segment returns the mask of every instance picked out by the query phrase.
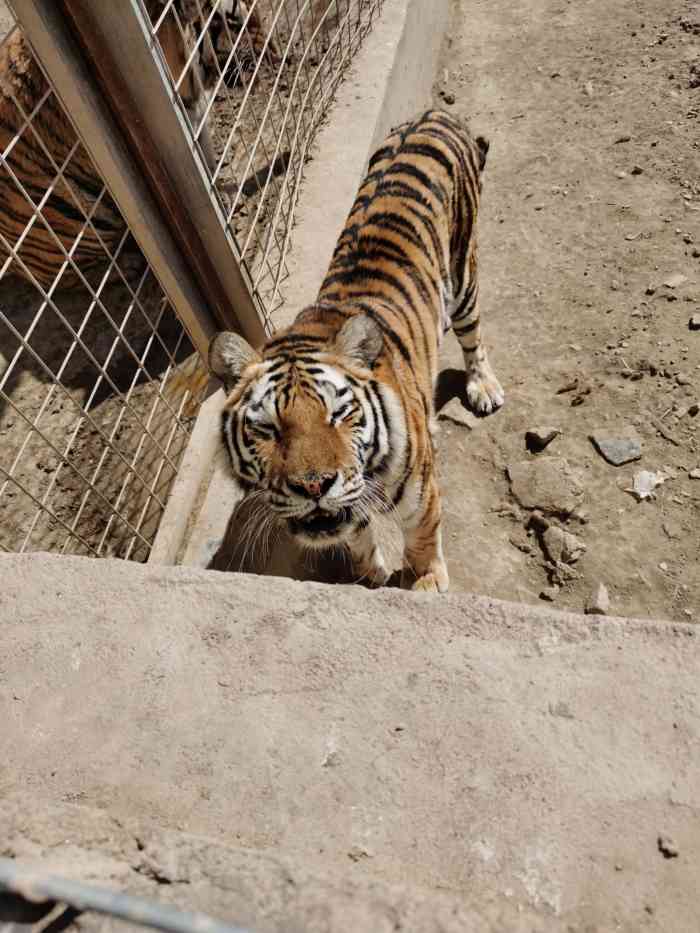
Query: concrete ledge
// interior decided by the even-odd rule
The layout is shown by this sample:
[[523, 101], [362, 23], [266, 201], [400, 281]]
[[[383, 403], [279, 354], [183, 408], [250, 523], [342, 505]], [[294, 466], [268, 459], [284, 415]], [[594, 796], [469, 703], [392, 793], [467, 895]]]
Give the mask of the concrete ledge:
[[[700, 800], [700, 650], [695, 627], [573, 616], [459, 594], [439, 597], [314, 584], [251, 576], [66, 557], [0, 557], [3, 586], [0, 614], [0, 687], [5, 717], [0, 736], [0, 790], [24, 787], [33, 800], [78, 801], [121, 818], [130, 817], [287, 857], [307, 871], [352, 872], [353, 880], [407, 884], [467, 894], [476, 904], [507, 901], [552, 919], [552, 931], [565, 919], [574, 928], [696, 930]], [[672, 836], [680, 855], [666, 859], [656, 846], [660, 833]], [[496, 924], [479, 929], [533, 929]]]
[[[447, 23], [449, 0], [386, 0], [381, 14], [338, 90], [327, 124], [321, 129], [313, 148], [314, 157], [306, 167], [301, 197], [295, 213], [295, 228], [288, 262], [290, 274], [284, 288], [285, 304], [274, 320], [277, 328], [288, 326], [302, 307], [314, 300], [371, 155], [391, 128], [429, 106], [441, 43]], [[214, 469], [182, 561], [185, 565], [207, 567], [225, 539], [230, 516], [230, 483], [225, 460], [219, 461]], [[277, 555], [273, 564], [278, 571], [285, 561]]]
[[[448, 931], [521, 930], [531, 933], [554, 930], [553, 919], [533, 909], [521, 909], [504, 895], [487, 902], [472, 897], [356, 878], [351, 860], [345, 872], [309, 871], [284, 854], [264, 854], [223, 844], [212, 839], [158, 828], [143, 820], [117, 821], [106, 812], [69, 804], [33, 802], [29, 810], [24, 795], [4, 799], [0, 817], [0, 832], [5, 856], [14, 857], [22, 866], [125, 892], [186, 910], [198, 910], [214, 918], [259, 933], [392, 933], [398, 929], [408, 933], [444, 933]], [[139, 930], [143, 928], [84, 913], [67, 928], [73, 933]]]

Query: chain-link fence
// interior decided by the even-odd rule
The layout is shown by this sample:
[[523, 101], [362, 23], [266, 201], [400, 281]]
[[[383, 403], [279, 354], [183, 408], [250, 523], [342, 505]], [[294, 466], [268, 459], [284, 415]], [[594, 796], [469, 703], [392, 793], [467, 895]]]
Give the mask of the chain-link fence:
[[146, 559], [204, 387], [203, 383], [182, 378], [182, 367], [192, 366], [193, 346], [134, 241], [115, 203], [20, 29], [11, 27], [0, 48], [0, 549], [18, 552], [40, 550]]
[[[97, 171], [92, 140], [73, 125], [49, 62], [39, 60], [5, 4], [0, 4], [0, 161], [0, 551], [44, 551], [147, 559], [208, 381], [195, 347], [203, 348], [201, 333], [193, 343], [191, 323], [201, 312], [175, 300], [162, 264], [157, 268], [106, 171]], [[270, 333], [279, 306], [303, 165], [338, 82], [380, 8], [381, 0], [166, 0], [127, 0], [113, 15], [97, 0], [63, 5], [132, 19], [148, 56], [181, 119], [180, 139], [158, 153], [159, 168], [168, 175], [167, 158], [191, 160], [178, 168], [189, 178], [198, 172], [225, 250], [216, 261], [204, 238], [199, 251], [225, 275], [226, 261], [241, 275], [251, 308]], [[183, 191], [182, 217], [194, 216], [193, 229], [205, 228]], [[192, 274], [207, 299], [208, 277], [201, 262]], [[128, 114], [129, 132], [149, 122], [142, 113]], [[39, 0], [14, 0], [15, 9], [35, 6]], [[187, 239], [182, 230], [173, 230], [175, 242]], [[165, 211], [165, 226], [179, 226]]]
[[[274, 313], [283, 302], [283, 283], [287, 273], [286, 257], [290, 247], [294, 213], [302, 178], [302, 170], [315, 136], [343, 74], [380, 11], [382, 0], [219, 0], [170, 0], [152, 24], [151, 35], [161, 40], [157, 46], [162, 56], [163, 38], [175, 29], [182, 43], [194, 46], [181, 67], [169, 71], [173, 89], [181, 96], [192, 134], [210, 167], [211, 192], [217, 201], [263, 308], [267, 332], [274, 330]], [[207, 98], [198, 113], [186, 103], [199, 83]]]

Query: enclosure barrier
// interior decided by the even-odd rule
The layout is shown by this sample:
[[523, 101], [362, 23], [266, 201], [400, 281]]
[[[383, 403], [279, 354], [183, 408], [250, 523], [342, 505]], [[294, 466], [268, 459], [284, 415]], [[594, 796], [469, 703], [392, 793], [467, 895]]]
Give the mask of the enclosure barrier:
[[275, 328], [275, 312], [282, 305], [286, 265], [303, 168], [336, 87], [381, 6], [381, 0], [135, 0], [109, 4], [99, 0], [12, 0], [12, 12], [0, 4], [0, 111], [0, 552], [39, 550], [146, 560], [209, 382], [201, 358], [212, 335], [222, 327], [235, 328], [256, 344]]

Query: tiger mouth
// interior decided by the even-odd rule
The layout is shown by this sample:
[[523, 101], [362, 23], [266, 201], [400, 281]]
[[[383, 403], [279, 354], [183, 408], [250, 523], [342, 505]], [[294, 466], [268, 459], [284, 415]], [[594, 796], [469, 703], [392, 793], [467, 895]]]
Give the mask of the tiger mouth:
[[317, 509], [300, 519], [290, 519], [290, 525], [293, 533], [314, 536], [330, 535], [338, 532], [342, 527], [350, 522], [353, 512], [348, 508], [342, 508], [338, 512], [330, 513]]

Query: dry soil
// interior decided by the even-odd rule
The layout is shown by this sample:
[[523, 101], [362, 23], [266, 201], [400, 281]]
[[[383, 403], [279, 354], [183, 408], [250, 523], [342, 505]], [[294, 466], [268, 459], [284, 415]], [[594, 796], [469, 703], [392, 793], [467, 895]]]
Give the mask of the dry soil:
[[[497, 4], [482, 0], [457, 0], [435, 89], [435, 101], [466, 117], [473, 129], [491, 138], [481, 221], [481, 307], [492, 361], [506, 390], [506, 405], [497, 416], [459, 426], [443, 419], [439, 447], [446, 516], [446, 550], [453, 588], [534, 603], [552, 582], [563, 584], [547, 591], [556, 606], [580, 610], [599, 581], [607, 585], [614, 614], [700, 621], [700, 482], [688, 474], [700, 467], [697, 404], [700, 400], [700, 332], [688, 329], [691, 316], [700, 312], [700, 196], [698, 115], [700, 111], [700, 15], [697, 5], [683, 0], [643, 0], [623, 4], [594, 0], [583, 5], [565, 0], [527, 0]], [[572, 565], [556, 568], [545, 558], [538, 531], [529, 528], [532, 513], [516, 503], [507, 475], [508, 466], [531, 460], [530, 471], [561, 472], [563, 466], [540, 461], [549, 457], [565, 459], [583, 491], [576, 518], [552, 520], [585, 542], [586, 553]], [[635, 435], [641, 440], [642, 459], [622, 466], [610, 466], [593, 447], [588, 435], [599, 429], [616, 436]], [[628, 490], [639, 470], [666, 475], [653, 498], [638, 502]], [[526, 430], [548, 424], [562, 432], [543, 453], [530, 454], [525, 446]], [[455, 340], [447, 339], [445, 365], [462, 365]], [[530, 505], [546, 497], [550, 481], [546, 474]], [[460, 383], [448, 372], [445, 384]]]

